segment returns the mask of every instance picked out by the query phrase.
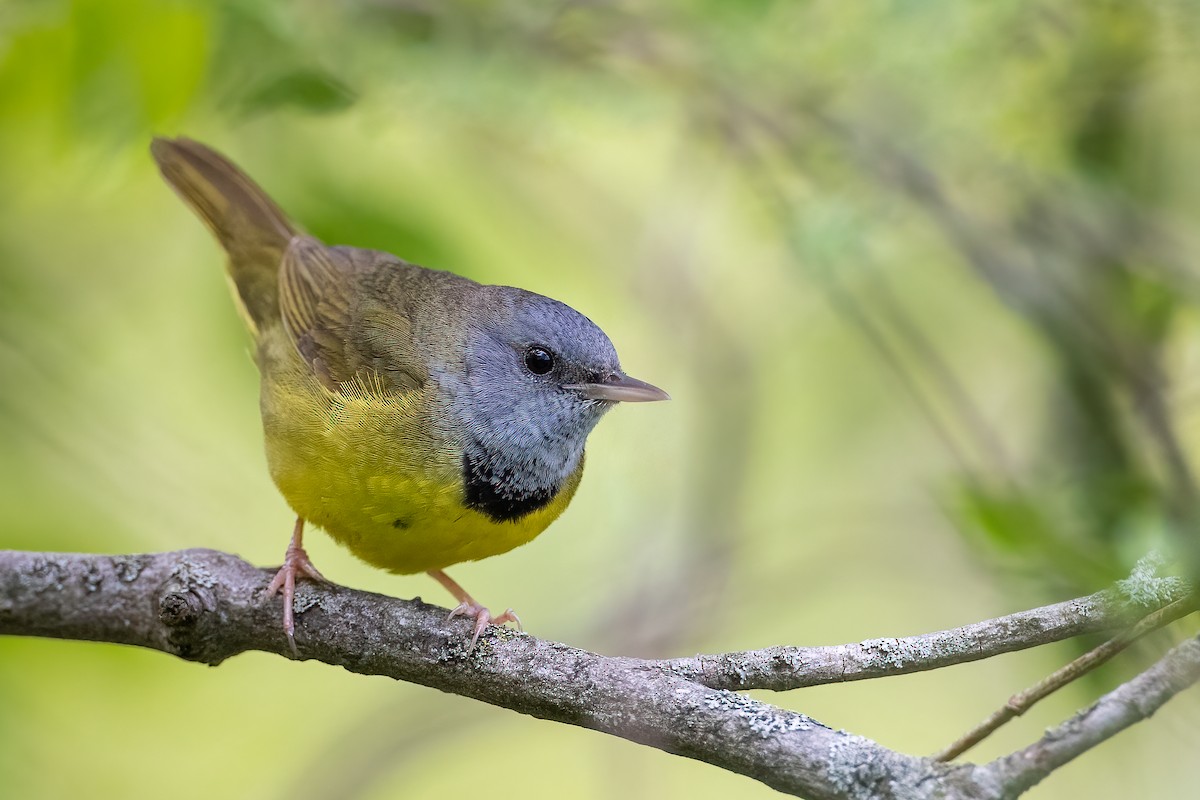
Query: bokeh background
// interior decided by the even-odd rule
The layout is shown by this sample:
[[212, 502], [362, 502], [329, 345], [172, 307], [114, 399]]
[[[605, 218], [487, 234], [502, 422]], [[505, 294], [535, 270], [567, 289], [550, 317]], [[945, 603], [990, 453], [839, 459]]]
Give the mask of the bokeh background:
[[[604, 653], [653, 656], [903, 635], [957, 625], [1101, 589], [1155, 546], [1178, 572], [1195, 561], [1193, 453], [1200, 452], [1196, 221], [1200, 206], [1200, 12], [1189, 2], [720, 2], [713, 0], [586, 2], [7, 0], [0, 2], [0, 548], [123, 553], [202, 546], [230, 550], [264, 566], [280, 562], [293, 519], [265, 472], [249, 342], [229, 299], [216, 244], [159, 180], [146, 150], [152, 134], [190, 134], [231, 154], [307, 229], [328, 241], [387, 249], [419, 263], [551, 295], [586, 312], [614, 338], [629, 372], [670, 389], [674, 403], [617, 409], [591, 438], [588, 474], [570, 511], [532, 546], [450, 572], [489, 605], [517, 607], [533, 633]], [[770, 791], [747, 779], [587, 731], [549, 724], [422, 688], [252, 653], [211, 669], [115, 645], [0, 639], [0, 797], [453, 797], [767, 797]], [[910, 753], [931, 753], [1093, 642], [1074, 642], [922, 675], [761, 697]], [[1195, 692], [1055, 774], [1030, 796], [1194, 798], [1200, 790]], [[1050, 699], [969, 755], [978, 761], [1014, 750], [1149, 663], [1196, 624], [1184, 622]], [[351, 586], [448, 603], [432, 580], [377, 573], [313, 533], [309, 552], [328, 577]]]

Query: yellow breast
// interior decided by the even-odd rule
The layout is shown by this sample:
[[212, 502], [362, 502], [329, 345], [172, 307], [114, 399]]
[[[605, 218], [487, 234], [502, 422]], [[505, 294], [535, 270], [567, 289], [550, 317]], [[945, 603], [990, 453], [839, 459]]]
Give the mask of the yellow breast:
[[533, 539], [561, 514], [575, 492], [583, 470], [583, 461], [549, 504], [513, 522], [500, 522], [464, 505], [461, 446], [437, 419], [436, 400], [431, 389], [398, 396], [360, 382], [341, 392], [328, 391], [282, 352], [280, 362], [265, 355], [261, 400], [268, 461], [274, 481], [297, 515], [322, 528], [366, 563], [397, 573], [411, 573], [441, 568], [506, 552]]

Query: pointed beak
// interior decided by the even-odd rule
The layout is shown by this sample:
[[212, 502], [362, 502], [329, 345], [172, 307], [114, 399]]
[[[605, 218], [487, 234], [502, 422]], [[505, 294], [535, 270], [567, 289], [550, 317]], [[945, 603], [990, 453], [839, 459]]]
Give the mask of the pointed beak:
[[575, 391], [587, 399], [617, 402], [649, 402], [670, 400], [668, 393], [650, 384], [625, 375], [618, 372], [602, 382], [563, 385], [564, 389]]

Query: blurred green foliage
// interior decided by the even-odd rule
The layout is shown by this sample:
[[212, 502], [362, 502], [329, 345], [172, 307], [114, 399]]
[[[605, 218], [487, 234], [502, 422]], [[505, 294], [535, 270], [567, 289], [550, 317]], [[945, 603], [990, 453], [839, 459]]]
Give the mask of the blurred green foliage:
[[[277, 564], [290, 531], [289, 513], [265, 474], [248, 342], [226, 293], [215, 245], [155, 176], [146, 148], [152, 134], [187, 133], [232, 154], [305, 227], [330, 242], [384, 248], [416, 262], [555, 296], [586, 312], [611, 334], [631, 372], [671, 389], [675, 403], [614, 413], [593, 436], [587, 480], [567, 515], [531, 547], [452, 572], [488, 603], [518, 607], [534, 633], [609, 653], [654, 654], [847, 641], [948, 627], [1104, 587], [1154, 547], [1180, 572], [1200, 563], [1193, 453], [1198, 452], [1195, 233], [1200, 197], [1199, 11], [1186, 2], [794, 3], [371, 0], [366, 3], [6, 0], [0, 9], [0, 548], [123, 552], [209, 545]], [[212, 671], [110, 646], [4, 639], [0, 652], [0, 796], [106, 796], [549, 797], [766, 796], [767, 789], [695, 763], [413, 688], [250, 654]], [[1077, 643], [947, 671], [769, 698], [902, 750], [930, 753], [1076, 652]], [[1196, 796], [1194, 700], [1187, 697], [1054, 776], [1031, 796]], [[1150, 660], [1168, 641], [1163, 637], [1040, 706], [973, 754], [983, 759], [1014, 749]], [[325, 574], [348, 585], [447, 602], [427, 580], [377, 574], [315, 535], [310, 549]]]

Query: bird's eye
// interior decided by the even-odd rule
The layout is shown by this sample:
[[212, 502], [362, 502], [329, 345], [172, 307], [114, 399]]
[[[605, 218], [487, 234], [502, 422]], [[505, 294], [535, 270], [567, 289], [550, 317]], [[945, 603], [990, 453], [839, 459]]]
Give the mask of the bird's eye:
[[554, 357], [552, 353], [543, 347], [537, 346], [533, 346], [526, 351], [524, 362], [527, 369], [532, 373], [538, 375], [544, 375], [550, 372], [554, 366]]

